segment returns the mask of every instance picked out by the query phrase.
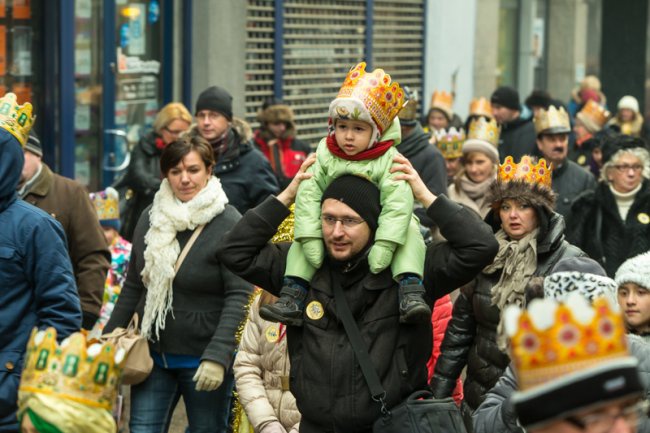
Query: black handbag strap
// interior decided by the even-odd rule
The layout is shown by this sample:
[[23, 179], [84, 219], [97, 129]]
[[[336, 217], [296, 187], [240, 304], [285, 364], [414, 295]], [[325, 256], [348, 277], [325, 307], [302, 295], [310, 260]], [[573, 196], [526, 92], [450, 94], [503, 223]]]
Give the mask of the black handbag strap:
[[390, 416], [390, 412], [386, 406], [385, 402], [386, 392], [383, 388], [379, 377], [376, 370], [373, 365], [368, 352], [367, 346], [354, 319], [342, 289], [336, 278], [333, 279], [333, 289], [337, 312], [344, 326], [346, 332], [361, 368], [364, 377], [369, 387], [373, 400], [377, 402], [381, 405], [381, 413], [385, 416]]

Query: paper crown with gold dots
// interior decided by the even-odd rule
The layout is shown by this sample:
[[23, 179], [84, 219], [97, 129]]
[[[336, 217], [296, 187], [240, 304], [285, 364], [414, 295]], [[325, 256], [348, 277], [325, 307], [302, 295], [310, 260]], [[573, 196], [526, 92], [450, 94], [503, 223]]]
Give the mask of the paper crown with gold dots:
[[541, 157], [536, 165], [530, 156], [524, 155], [518, 164], [514, 162], [512, 156], [507, 156], [503, 164], [499, 166], [497, 177], [497, 183], [506, 183], [514, 181], [519, 181], [534, 185], [539, 185], [551, 189], [552, 181], [552, 164], [547, 166], [546, 160]]
[[[361, 102], [381, 132], [385, 131], [391, 124], [394, 119], [405, 104], [405, 95], [399, 84], [391, 79], [390, 75], [382, 69], [376, 69], [371, 72], [366, 72], [366, 63], [362, 62], [350, 69], [336, 98], [330, 107], [330, 117], [344, 118], [344, 113], [337, 112], [333, 117], [333, 104], [339, 111], [346, 108], [336, 103], [338, 99], [352, 98]], [[353, 113], [347, 114], [354, 119]]]
[[469, 116], [484, 116], [488, 118], [493, 118], [491, 102], [485, 97], [482, 97], [477, 99], [473, 99], [470, 104], [469, 111]]
[[552, 134], [569, 133], [571, 130], [570, 122], [568, 114], [563, 107], [557, 108], [551, 105], [547, 110], [540, 109], [534, 119], [534, 122], [536, 134]]
[[571, 373], [591, 367], [611, 359], [623, 357], [628, 355], [626, 332], [621, 313], [617, 305], [608, 298], [603, 297], [595, 299], [592, 306], [585, 297], [577, 293], [572, 293], [563, 304], [547, 298], [532, 301], [527, 310], [523, 311], [517, 307], [508, 307], [504, 313], [504, 322], [510, 343], [511, 358], [517, 373], [519, 389], [523, 391], [539, 386]]
[[17, 104], [17, 96], [13, 93], [6, 93], [0, 100], [0, 127], [6, 130], [14, 136], [19, 142], [24, 147], [28, 139], [29, 133], [33, 125], [34, 118], [32, 115], [32, 107], [31, 103], [27, 102], [22, 105]]
[[463, 129], [456, 130], [456, 128], [452, 127], [447, 130], [443, 129], [433, 132], [433, 136], [435, 140], [435, 143], [445, 159], [453, 159], [462, 157], [462, 148], [466, 137]]
[[111, 411], [118, 393], [125, 354], [122, 349], [117, 350], [112, 343], [94, 344], [88, 347], [85, 336], [81, 333], [76, 333], [67, 338], [59, 345], [56, 340], [57, 334], [55, 329], [51, 327], [43, 331], [33, 330], [30, 337], [26, 351], [24, 368], [19, 389], [20, 393], [41, 393], [75, 401], [93, 407], [101, 408]]
[[100, 222], [119, 220], [119, 193], [113, 188], [109, 187], [105, 189], [106, 190], [90, 193], [90, 198], [93, 203]]
[[486, 120], [484, 116], [471, 119], [468, 130], [466, 140], [463, 145], [463, 154], [467, 155], [468, 153], [477, 151], [488, 155], [493, 162], [498, 162], [499, 156], [497, 148], [499, 143], [500, 128], [495, 119]]
[[467, 134], [467, 141], [472, 139], [485, 141], [496, 147], [499, 145], [500, 128], [498, 124], [494, 119], [487, 120], [483, 117], [479, 117], [471, 120], [469, 126]]
[[438, 109], [444, 112], [447, 116], [450, 121], [453, 116], [453, 94], [443, 91], [434, 91], [431, 98], [430, 108], [433, 109], [433, 108]]
[[611, 115], [610, 112], [593, 100], [588, 100], [584, 105], [582, 109], [577, 113], [576, 117], [585, 124], [586, 127], [593, 133], [600, 131], [604, 127]]

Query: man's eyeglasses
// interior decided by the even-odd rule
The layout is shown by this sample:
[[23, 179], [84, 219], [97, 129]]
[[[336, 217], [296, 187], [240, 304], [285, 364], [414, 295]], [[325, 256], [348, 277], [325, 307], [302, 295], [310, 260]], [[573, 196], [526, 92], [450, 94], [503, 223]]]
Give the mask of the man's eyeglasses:
[[321, 219], [324, 224], [328, 226], [335, 226], [337, 222], [341, 222], [342, 226], [346, 228], [352, 228], [366, 221], [362, 219], [350, 218], [337, 218], [331, 215], [324, 214], [321, 215]]
[[610, 431], [618, 418], [622, 418], [631, 426], [635, 426], [640, 423], [644, 415], [647, 415], [650, 404], [647, 400], [643, 400], [630, 405], [621, 409], [616, 413], [596, 413], [580, 417], [568, 417], [565, 420], [581, 430], [596, 433], [605, 433]]
[[622, 165], [614, 165], [613, 167], [620, 172], [628, 172], [629, 170], [633, 170], [634, 172], [638, 172], [642, 170], [643, 169], [643, 165], [637, 164], [632, 165], [624, 164]]

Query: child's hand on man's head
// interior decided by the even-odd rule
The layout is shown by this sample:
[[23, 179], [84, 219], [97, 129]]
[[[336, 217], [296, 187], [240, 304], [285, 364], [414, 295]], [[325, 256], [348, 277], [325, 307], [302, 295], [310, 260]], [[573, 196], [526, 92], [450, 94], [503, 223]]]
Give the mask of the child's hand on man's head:
[[403, 180], [408, 182], [411, 187], [415, 199], [421, 203], [427, 209], [437, 198], [426, 186], [408, 159], [399, 153], [393, 158], [395, 164], [390, 168], [390, 173], [398, 173], [394, 176], [394, 180]]

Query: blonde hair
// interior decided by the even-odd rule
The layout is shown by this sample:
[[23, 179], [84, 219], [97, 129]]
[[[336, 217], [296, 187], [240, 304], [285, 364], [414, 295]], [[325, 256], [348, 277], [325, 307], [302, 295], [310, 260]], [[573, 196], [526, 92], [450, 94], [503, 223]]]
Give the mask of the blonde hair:
[[187, 122], [190, 126], [192, 122], [192, 117], [190, 113], [182, 103], [173, 102], [165, 105], [157, 114], [153, 123], [153, 130], [158, 134], [173, 121], [178, 119]]

